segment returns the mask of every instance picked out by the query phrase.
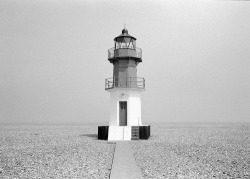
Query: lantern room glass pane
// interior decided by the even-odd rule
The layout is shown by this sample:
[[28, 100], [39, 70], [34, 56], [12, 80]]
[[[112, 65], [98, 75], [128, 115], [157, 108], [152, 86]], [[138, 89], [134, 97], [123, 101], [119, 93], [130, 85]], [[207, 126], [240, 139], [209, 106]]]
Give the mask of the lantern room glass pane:
[[120, 43], [118, 42], [116, 42], [115, 49], [119, 49], [120, 47]]
[[123, 41], [123, 37], [118, 37], [120, 38], [116, 38], [116, 42], [122, 42]]
[[137, 48], [136, 47], [136, 40], [132, 39], [133, 49]]
[[128, 37], [124, 37], [124, 41], [127, 43], [130, 43], [131, 38]]
[[127, 47], [126, 43], [122, 42], [121, 44], [121, 48], [127, 48]]
[[133, 39], [129, 37], [119, 37], [121, 38], [117, 38], [115, 42], [115, 49], [126, 48], [135, 49], [136, 47], [136, 40]]

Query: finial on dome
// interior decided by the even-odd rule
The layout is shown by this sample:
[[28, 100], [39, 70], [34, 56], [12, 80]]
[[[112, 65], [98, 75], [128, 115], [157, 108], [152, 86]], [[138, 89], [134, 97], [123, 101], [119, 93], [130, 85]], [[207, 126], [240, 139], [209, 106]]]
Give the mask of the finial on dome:
[[126, 28], [126, 24], [124, 24], [124, 29], [122, 30], [122, 34], [125, 34], [123, 35], [128, 34], [128, 30]]

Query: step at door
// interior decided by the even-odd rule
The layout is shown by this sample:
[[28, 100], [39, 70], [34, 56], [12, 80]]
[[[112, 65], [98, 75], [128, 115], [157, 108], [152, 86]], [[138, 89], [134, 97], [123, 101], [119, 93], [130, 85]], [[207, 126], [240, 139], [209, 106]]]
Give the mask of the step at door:
[[132, 126], [131, 133], [131, 140], [139, 140], [139, 126]]

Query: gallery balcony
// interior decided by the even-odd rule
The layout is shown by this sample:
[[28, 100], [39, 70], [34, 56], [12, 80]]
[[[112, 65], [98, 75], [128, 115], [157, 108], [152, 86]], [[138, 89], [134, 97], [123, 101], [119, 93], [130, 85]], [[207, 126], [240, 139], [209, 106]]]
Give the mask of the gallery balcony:
[[115, 88], [121, 88], [140, 89], [144, 90], [145, 88], [145, 80], [144, 78], [136, 77], [113, 77], [105, 79], [105, 90], [107, 90]]
[[142, 52], [141, 48], [123, 48], [115, 49], [114, 47], [108, 50], [108, 60], [112, 63], [114, 60], [128, 58], [132, 58], [137, 61], [140, 62], [142, 62]]

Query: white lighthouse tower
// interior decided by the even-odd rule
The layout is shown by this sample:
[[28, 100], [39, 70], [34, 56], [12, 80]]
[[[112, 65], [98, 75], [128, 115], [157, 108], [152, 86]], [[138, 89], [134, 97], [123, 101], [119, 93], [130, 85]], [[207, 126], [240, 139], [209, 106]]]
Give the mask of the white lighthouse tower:
[[128, 34], [128, 30], [124, 28], [121, 35], [117, 36], [114, 40], [114, 47], [108, 50], [108, 59], [113, 65], [113, 77], [109, 78], [105, 80], [105, 88], [110, 94], [110, 117], [109, 122], [108, 133], [102, 132], [98, 130], [98, 138], [105, 139], [101, 137], [101, 132], [108, 137], [108, 140], [120, 140], [147, 139], [150, 134], [150, 126], [143, 126], [141, 116], [141, 94], [145, 89], [145, 79], [137, 76], [137, 66], [142, 60], [142, 50], [136, 46], [136, 38]]

